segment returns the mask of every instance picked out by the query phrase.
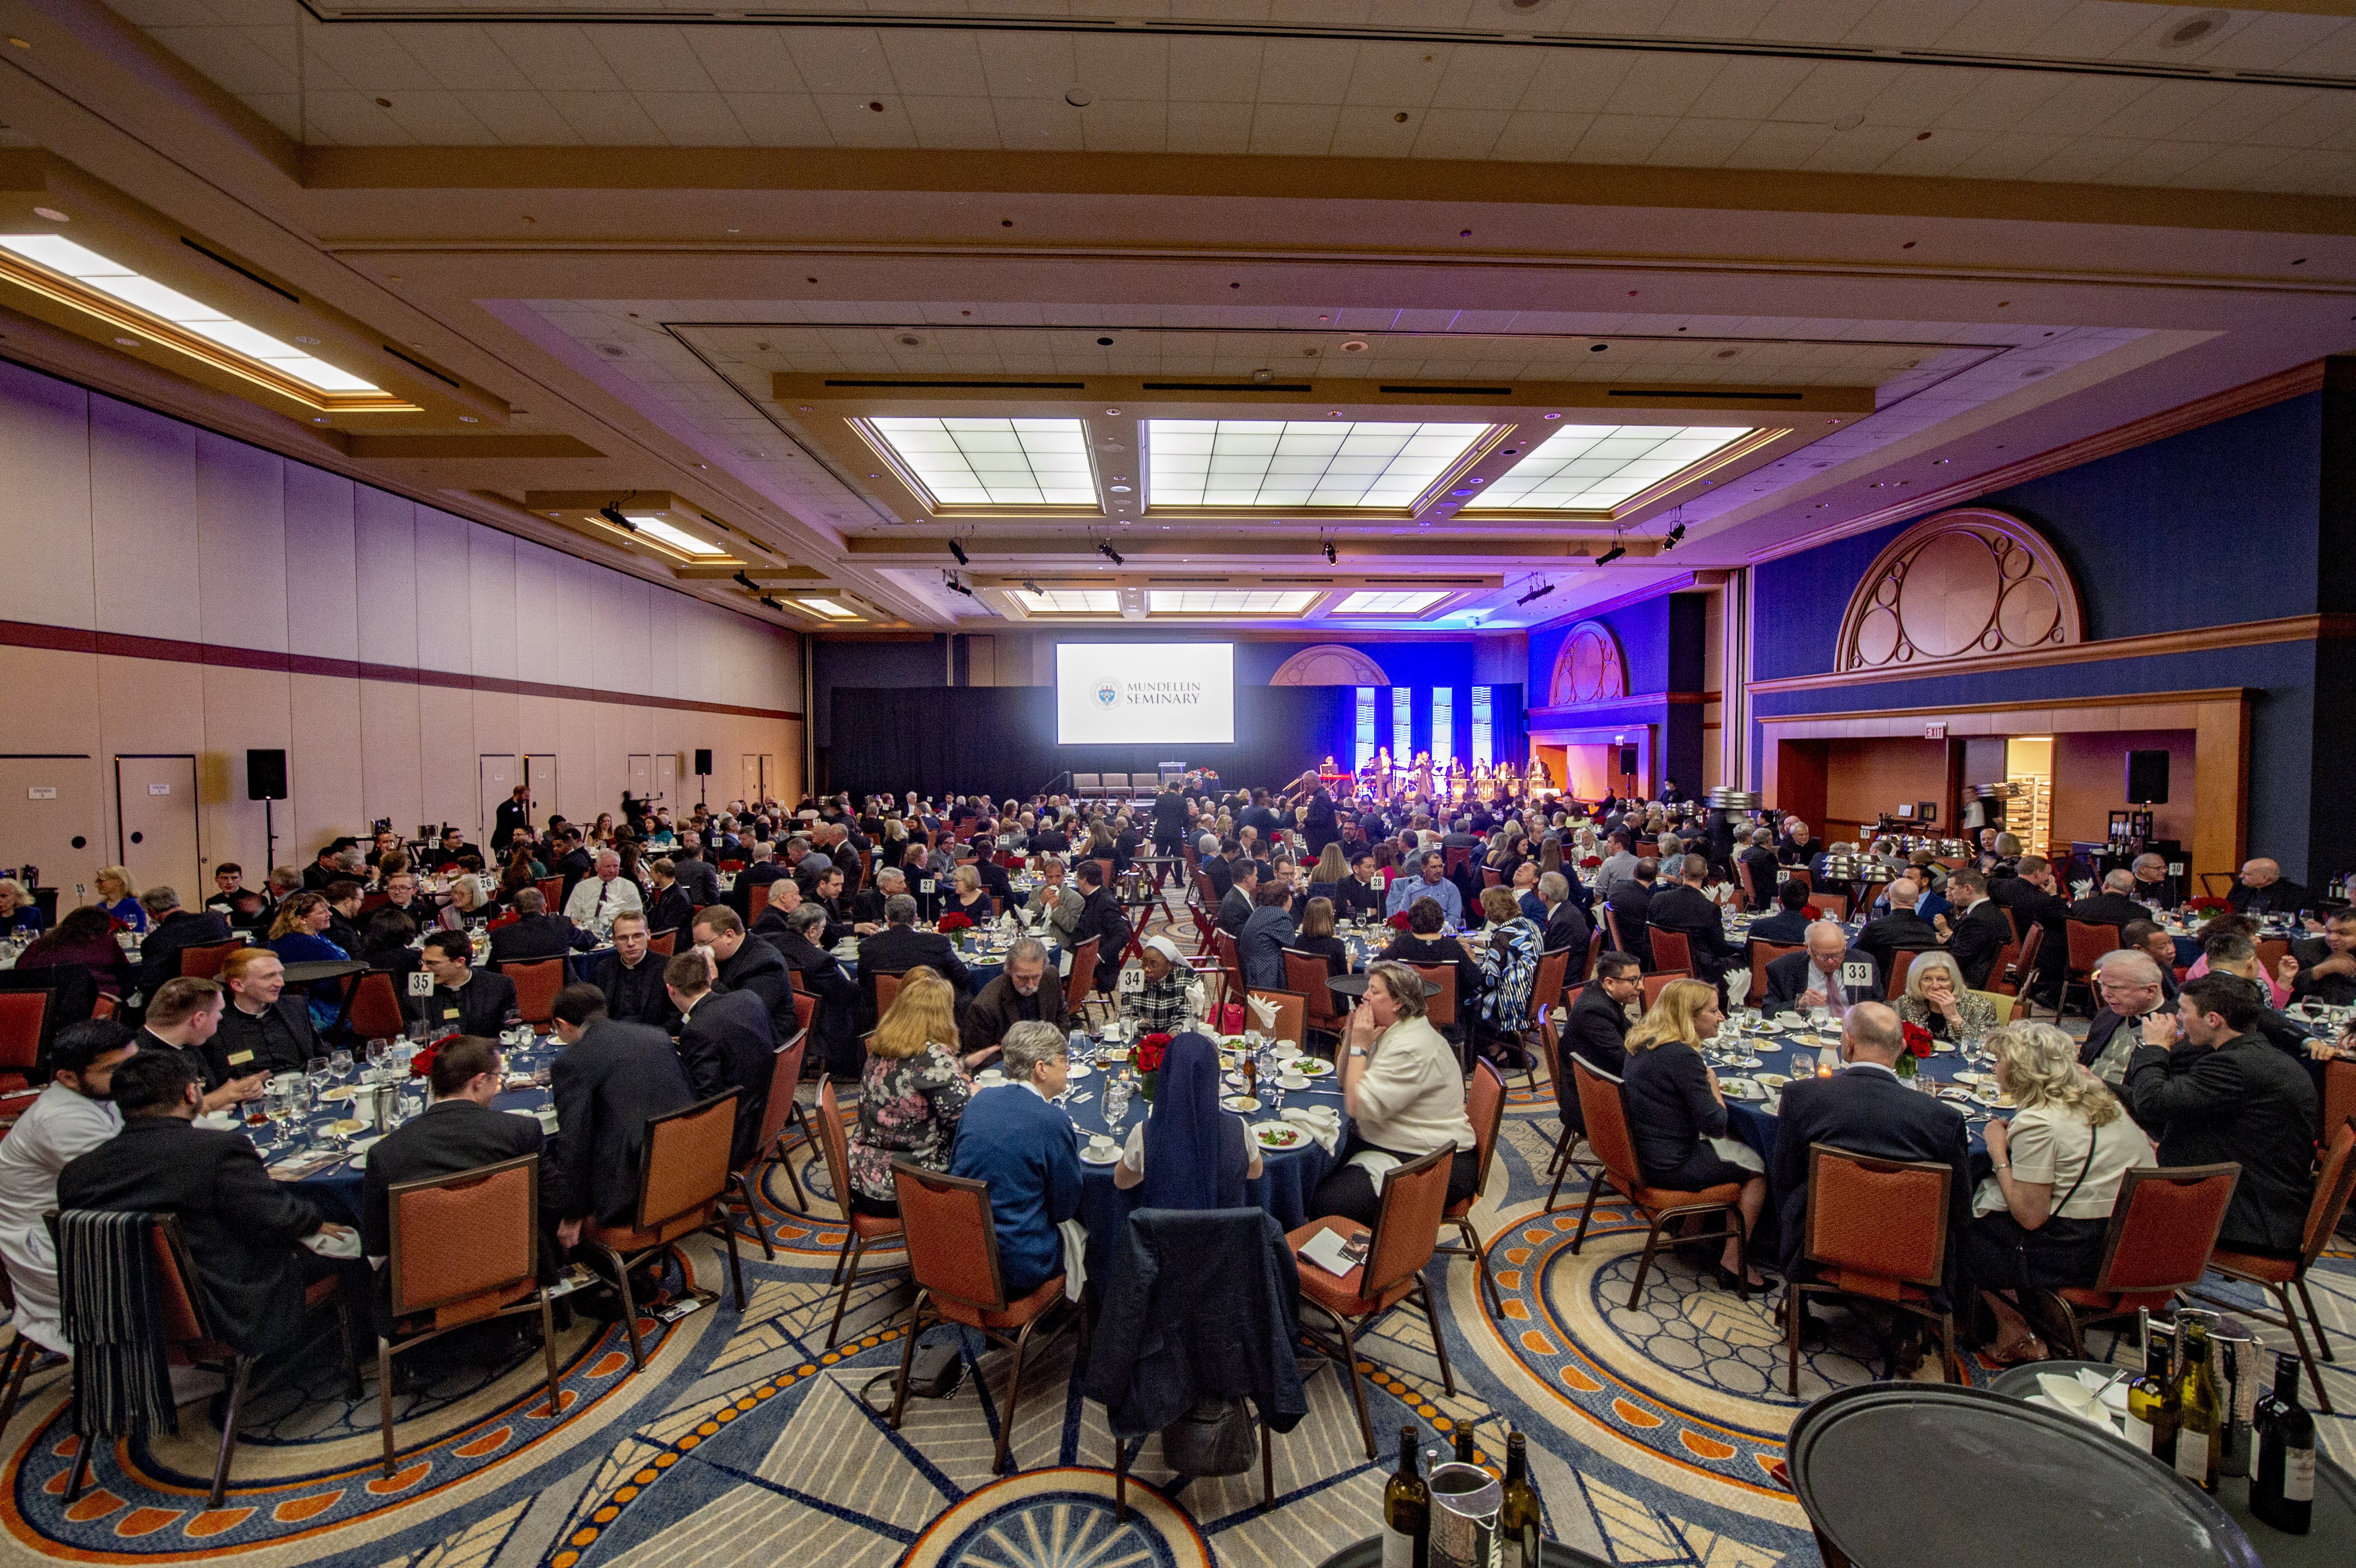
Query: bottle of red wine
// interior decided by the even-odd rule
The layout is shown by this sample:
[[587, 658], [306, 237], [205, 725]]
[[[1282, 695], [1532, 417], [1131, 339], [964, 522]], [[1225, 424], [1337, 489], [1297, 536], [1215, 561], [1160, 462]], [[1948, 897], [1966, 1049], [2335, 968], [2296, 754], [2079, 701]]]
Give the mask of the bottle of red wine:
[[1417, 1467], [1418, 1428], [1410, 1424], [1401, 1429], [1398, 1469], [1386, 1485], [1383, 1507], [1382, 1568], [1428, 1568], [1430, 1491]]
[[2284, 1533], [2304, 1535], [2310, 1531], [2317, 1452], [2313, 1418], [2299, 1403], [2298, 1382], [2303, 1365], [2295, 1354], [2280, 1353], [2274, 1392], [2259, 1404], [2253, 1422], [2256, 1453], [2249, 1492], [2251, 1515]]

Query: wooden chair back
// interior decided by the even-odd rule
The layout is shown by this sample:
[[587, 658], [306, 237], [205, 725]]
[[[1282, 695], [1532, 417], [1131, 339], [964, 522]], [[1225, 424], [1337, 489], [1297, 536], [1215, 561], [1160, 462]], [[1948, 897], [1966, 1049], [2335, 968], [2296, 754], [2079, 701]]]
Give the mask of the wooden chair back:
[[546, 911], [551, 913], [561, 913], [562, 909], [564, 891], [564, 881], [562, 875], [537, 879], [536, 885], [543, 899]]
[[1585, 1129], [1585, 1138], [1615, 1187], [1622, 1193], [1633, 1194], [1642, 1183], [1622, 1094], [1622, 1081], [1594, 1068], [1573, 1051], [1565, 1058], [1571, 1073]]
[[879, 1020], [890, 1011], [896, 999], [901, 985], [901, 976], [890, 974], [878, 974], [873, 978], [876, 1008]]
[[1507, 1093], [1506, 1085], [1494, 1065], [1485, 1058], [1476, 1061], [1467, 1091], [1466, 1110], [1474, 1130], [1477, 1176], [1472, 1195], [1460, 1205], [1467, 1213], [1486, 1186], [1501, 1128]]
[[1371, 1233], [1360, 1295], [1377, 1299], [1395, 1290], [1403, 1291], [1431, 1260], [1447, 1205], [1446, 1198], [1454, 1151], [1445, 1147], [1390, 1171], [1384, 1184], [1377, 1218]]
[[352, 1030], [365, 1040], [391, 1039], [403, 1035], [407, 1020], [391, 975], [377, 970], [359, 976], [352, 999], [349, 1020]]
[[1804, 951], [1804, 944], [1780, 944], [1753, 940], [1751, 945], [1751, 983], [1747, 997], [1748, 1004], [1754, 1007], [1762, 1005], [1768, 993], [1767, 968], [1775, 961], [1792, 953]]
[[817, 1121], [821, 1150], [828, 1171], [830, 1187], [846, 1224], [851, 1218], [851, 1192], [847, 1140], [831, 1078], [821, 1078], [819, 1090]]
[[40, 1059], [52, 992], [41, 991], [0, 992], [0, 1068], [21, 1074], [32, 1072]]
[[1542, 952], [1535, 974], [1531, 997], [1532, 1016], [1550, 1010], [1563, 999], [1571, 952], [1569, 948]]
[[1685, 933], [1653, 925], [1648, 928], [1648, 940], [1654, 961], [1655, 971], [1659, 974], [1681, 976], [1690, 976], [1693, 972], [1689, 944]]
[[438, 1329], [489, 1316], [539, 1282], [539, 1154], [533, 1153], [469, 1170], [396, 1184], [388, 1190], [390, 1238], [387, 1275], [395, 1317], [432, 1310]]
[[915, 1283], [920, 1290], [982, 1312], [1002, 1312], [1009, 1305], [1001, 1271], [988, 1185], [983, 1180], [950, 1176], [895, 1157], [892, 1164], [905, 1246]]
[[667, 958], [675, 955], [678, 937], [677, 928], [670, 928], [651, 934], [648, 941], [648, 949], [651, 954]]
[[2326, 1139], [2324, 1157], [2306, 1226], [2302, 1251], [2301, 1274], [2310, 1267], [2332, 1237], [2356, 1188], [2356, 1127], [2344, 1123]]
[[1287, 949], [1282, 954], [1288, 989], [1304, 998], [1305, 1022], [1312, 1028], [1331, 1032], [1344, 1016], [1330, 985], [1331, 972], [1324, 955]]
[[809, 1037], [806, 1029], [774, 1054], [772, 1076], [764, 1107], [760, 1136], [744, 1168], [748, 1173], [776, 1148], [777, 1141], [790, 1121], [795, 1104], [795, 1094], [802, 1072]]
[[1082, 1001], [1097, 990], [1100, 936], [1092, 936], [1074, 947], [1066, 994], [1073, 1003]]

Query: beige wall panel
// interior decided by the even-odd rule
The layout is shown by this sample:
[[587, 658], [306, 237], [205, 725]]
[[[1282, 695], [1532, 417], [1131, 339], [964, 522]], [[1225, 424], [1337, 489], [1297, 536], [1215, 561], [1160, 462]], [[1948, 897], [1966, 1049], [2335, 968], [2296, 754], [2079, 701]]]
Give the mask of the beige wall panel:
[[554, 673], [548, 677], [552, 683], [571, 687], [593, 686], [596, 660], [595, 648], [604, 630], [596, 623], [595, 580], [610, 574], [585, 562], [568, 558], [558, 558], [552, 595], [556, 615], [555, 636], [557, 661]]
[[0, 733], [0, 752], [11, 754], [99, 752], [101, 749], [100, 703], [95, 658], [86, 654], [10, 646], [0, 647], [0, 691], [5, 691], [5, 731]]
[[[200, 795], [207, 801], [205, 836], [209, 854], [234, 859], [249, 868], [264, 864], [265, 814], [262, 803], [246, 800], [246, 751], [257, 748], [288, 749], [289, 800], [277, 804], [272, 815], [278, 836], [276, 865], [302, 862], [289, 859], [299, 852], [307, 860], [305, 816], [308, 809], [303, 771], [305, 759], [291, 747], [289, 677], [284, 672], [208, 666], [201, 668], [205, 743], [198, 764]], [[226, 782], [216, 795], [216, 781]]]
[[517, 678], [530, 683], [554, 684], [563, 680], [560, 654], [559, 625], [562, 614], [563, 567], [568, 558], [530, 541], [518, 541], [516, 559]]
[[292, 462], [284, 465], [288, 640], [290, 653], [345, 660], [359, 659], [358, 603], [354, 485], [348, 479]]
[[519, 656], [516, 619], [516, 540], [510, 536], [467, 524], [469, 560], [469, 603], [471, 622], [472, 670], [476, 675], [505, 679], [517, 679]]
[[364, 485], [357, 490], [354, 497], [359, 660], [405, 669], [418, 667], [419, 617], [414, 539], [415, 507], [412, 503]]
[[289, 756], [290, 787], [305, 837], [300, 848], [307, 859], [316, 857], [316, 850], [329, 835], [362, 835], [370, 817], [366, 804], [359, 682], [353, 678], [296, 675], [289, 676], [291, 732], [298, 739]]
[[88, 539], [98, 603], [96, 624], [102, 630], [191, 642], [204, 640], [200, 599], [196, 432], [190, 426], [112, 400], [93, 397], [86, 447], [91, 517]]
[[418, 689], [422, 743], [419, 764], [424, 820], [472, 823], [477, 816], [479, 787], [477, 753], [471, 743], [475, 733], [473, 692], [466, 690], [422, 685]]
[[5, 485], [16, 525], [0, 537], [0, 618], [89, 629], [94, 624], [87, 395], [79, 389], [14, 367], [0, 364], [0, 485]]
[[592, 821], [598, 811], [618, 805], [617, 793], [612, 802], [606, 802], [597, 769], [597, 731], [594, 703], [565, 698], [558, 703], [559, 803], [554, 808], [568, 817]]
[[417, 667], [455, 673], [472, 673], [472, 622], [468, 536], [474, 526], [428, 507], [416, 508], [414, 527], [417, 597]]
[[[188, 753], [197, 756], [198, 810], [201, 820], [210, 798], [227, 795], [230, 774], [224, 760], [206, 753], [201, 666], [99, 656], [86, 659], [95, 677], [98, 740], [94, 750], [101, 764], [102, 787], [106, 798], [108, 844], [113, 844], [116, 781], [112, 759], [121, 753]], [[216, 854], [208, 834], [203, 841], [208, 857]], [[241, 791], [242, 773], [236, 774]]]
[[420, 688], [405, 683], [364, 680], [359, 683], [359, 706], [361, 718], [361, 754], [363, 762], [363, 815], [369, 818], [390, 817], [403, 834], [411, 833], [425, 819], [420, 754]]
[[648, 681], [644, 688], [648, 694], [670, 697], [682, 696], [680, 654], [684, 607], [689, 602], [679, 596], [664, 592], [657, 597], [655, 613], [650, 615], [648, 645], [649, 651]]
[[197, 440], [198, 591], [206, 643], [280, 651], [287, 649], [287, 592], [284, 459], [226, 438], [199, 431]]
[[[474, 723], [472, 750], [477, 771], [476, 794], [480, 795], [479, 758], [484, 754], [513, 754], [519, 757], [529, 750], [520, 743], [521, 726], [519, 713], [523, 699], [513, 693], [478, 690], [473, 693]], [[468, 821], [470, 839], [475, 829], [471, 816]], [[521, 781], [519, 762], [516, 780]]]
[[652, 597], [674, 597], [665, 590], [613, 573], [599, 573], [594, 586], [596, 622], [601, 633], [595, 644], [591, 686], [599, 690], [642, 692], [650, 691]]
[[527, 695], [518, 699], [518, 739], [516, 749], [519, 754], [555, 754], [562, 738], [562, 726], [559, 715], [562, 700], [554, 698]]

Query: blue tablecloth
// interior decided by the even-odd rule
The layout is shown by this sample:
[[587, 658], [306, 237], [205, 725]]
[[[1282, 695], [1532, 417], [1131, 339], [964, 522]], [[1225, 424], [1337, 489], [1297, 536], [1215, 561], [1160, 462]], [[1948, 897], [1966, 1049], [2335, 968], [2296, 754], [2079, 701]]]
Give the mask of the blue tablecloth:
[[[1262, 1150], [1263, 1176], [1247, 1186], [1248, 1198], [1274, 1215], [1289, 1232], [1309, 1221], [1308, 1200], [1319, 1181], [1332, 1169], [1335, 1159], [1312, 1139], [1293, 1150]], [[1114, 1185], [1114, 1166], [1084, 1165], [1080, 1220], [1089, 1237], [1088, 1269], [1099, 1277], [1108, 1277], [1112, 1247], [1123, 1232], [1128, 1215], [1141, 1201], [1142, 1187], [1123, 1190]], [[1108, 1133], [1103, 1106], [1104, 1071], [1098, 1069], [1074, 1084], [1072, 1097], [1063, 1104], [1085, 1144], [1089, 1136]], [[1348, 1124], [1334, 1075], [1312, 1080], [1333, 1088], [1286, 1091], [1285, 1106], [1325, 1105], [1343, 1117], [1343, 1137], [1346, 1139]], [[1146, 1113], [1147, 1101], [1133, 1097], [1119, 1138], [1123, 1142]], [[1275, 1119], [1278, 1114], [1269, 1089], [1262, 1088], [1262, 1109], [1245, 1115], [1248, 1122]]]

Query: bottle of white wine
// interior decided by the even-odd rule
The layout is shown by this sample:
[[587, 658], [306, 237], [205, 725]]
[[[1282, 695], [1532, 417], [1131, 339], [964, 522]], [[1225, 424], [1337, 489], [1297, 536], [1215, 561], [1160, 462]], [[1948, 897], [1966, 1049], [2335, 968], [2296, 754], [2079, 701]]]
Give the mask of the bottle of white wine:
[[2165, 1464], [2173, 1467], [2177, 1448], [2179, 1404], [2169, 1345], [2144, 1315], [2145, 1373], [2129, 1383], [2127, 1397], [2127, 1434], [2131, 1440]]
[[1526, 1446], [1524, 1435], [1515, 1430], [1508, 1435], [1499, 1524], [1500, 1568], [1542, 1568], [1542, 1512], [1539, 1500], [1528, 1480]]
[[2177, 1473], [2212, 1494], [2216, 1489], [2225, 1429], [2224, 1409], [2211, 1365], [2211, 1349], [2206, 1326], [2196, 1319], [2186, 1328], [2175, 1465]]
[[1384, 1495], [1383, 1568], [1428, 1568], [1430, 1497], [1429, 1488], [1417, 1468], [1418, 1428], [1409, 1424], [1401, 1430], [1398, 1469], [1387, 1483]]
[[2249, 1512], [2261, 1521], [2287, 1534], [2305, 1535], [2310, 1531], [2316, 1467], [2316, 1442], [2313, 1417], [2299, 1404], [2298, 1381], [2303, 1368], [2298, 1356], [2279, 1352], [2274, 1393], [2260, 1407], [2255, 1424], [2256, 1453], [2249, 1491]]

